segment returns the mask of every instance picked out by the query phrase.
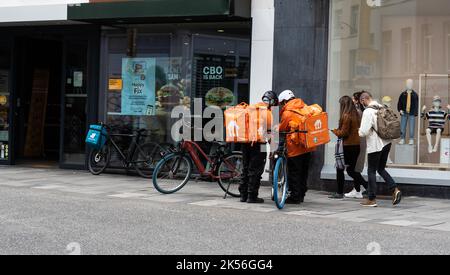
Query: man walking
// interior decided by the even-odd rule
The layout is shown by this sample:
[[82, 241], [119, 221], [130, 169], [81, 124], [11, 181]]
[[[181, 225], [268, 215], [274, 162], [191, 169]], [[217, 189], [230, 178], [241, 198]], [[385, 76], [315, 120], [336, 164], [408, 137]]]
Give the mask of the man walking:
[[392, 142], [391, 140], [385, 140], [379, 137], [377, 133], [378, 128], [377, 117], [378, 110], [384, 106], [375, 101], [370, 93], [364, 92], [360, 97], [361, 102], [366, 108], [363, 115], [359, 132], [360, 137], [365, 137], [367, 142], [368, 164], [368, 175], [369, 179], [368, 190], [368, 198], [361, 205], [365, 207], [377, 207], [376, 197], [377, 185], [376, 172], [385, 180], [392, 192], [392, 202], [394, 206], [400, 203], [402, 196], [397, 184], [386, 170], [386, 166], [391, 148]]

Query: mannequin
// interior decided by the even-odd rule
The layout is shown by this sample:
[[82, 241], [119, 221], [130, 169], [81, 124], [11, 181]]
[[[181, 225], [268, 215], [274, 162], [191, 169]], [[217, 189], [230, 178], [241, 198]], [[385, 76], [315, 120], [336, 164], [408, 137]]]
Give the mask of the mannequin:
[[[426, 113], [427, 106], [423, 106], [422, 111], [422, 117], [430, 122], [429, 123], [426, 133], [428, 144], [428, 151], [430, 154], [437, 153], [440, 142], [441, 137], [444, 130], [446, 121], [448, 117], [448, 113], [450, 110], [450, 105], [447, 106], [447, 112], [441, 107], [442, 101], [439, 96], [434, 96], [433, 101], [433, 108]], [[436, 142], [433, 148], [432, 141], [432, 136], [434, 133], [436, 136]]]
[[386, 96], [382, 98], [382, 104], [389, 108], [392, 108], [392, 98], [390, 96]]
[[406, 141], [406, 136], [408, 128], [409, 123], [409, 145], [414, 145], [415, 127], [416, 121], [418, 114], [419, 108], [418, 104], [419, 100], [418, 94], [413, 90], [414, 82], [411, 78], [406, 81], [406, 91], [402, 92], [399, 98], [398, 105], [398, 110], [401, 116], [401, 129], [402, 135], [399, 144], [403, 145]]

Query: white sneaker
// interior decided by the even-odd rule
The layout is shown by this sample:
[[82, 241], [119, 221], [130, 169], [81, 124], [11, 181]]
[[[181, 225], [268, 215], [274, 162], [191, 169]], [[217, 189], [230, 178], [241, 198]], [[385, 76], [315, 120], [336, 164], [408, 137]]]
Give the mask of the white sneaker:
[[409, 142], [409, 145], [414, 145], [415, 143], [413, 139], [412, 138]]
[[364, 186], [361, 185], [360, 188], [361, 194], [367, 191], [364, 187]]
[[404, 145], [405, 143], [405, 139], [401, 139], [399, 143], [398, 144], [400, 145]]
[[433, 149], [434, 154], [435, 153], [438, 152], [438, 148], [436, 145]]
[[347, 198], [358, 199], [362, 199], [363, 197], [362, 193], [361, 192], [357, 192], [356, 189], [354, 189], [349, 193], [345, 194], [346, 199]]
[[428, 150], [428, 151], [431, 155], [433, 152], [433, 146], [429, 145]]

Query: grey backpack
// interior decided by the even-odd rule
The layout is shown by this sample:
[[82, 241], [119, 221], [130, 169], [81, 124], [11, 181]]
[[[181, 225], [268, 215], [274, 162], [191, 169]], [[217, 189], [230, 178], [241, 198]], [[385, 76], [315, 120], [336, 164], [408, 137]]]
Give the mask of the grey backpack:
[[393, 109], [386, 106], [380, 107], [382, 106], [370, 106], [370, 108], [377, 110], [377, 130], [374, 129], [380, 138], [387, 140], [392, 140], [397, 139], [401, 137], [401, 126], [400, 120], [396, 113], [393, 110]]

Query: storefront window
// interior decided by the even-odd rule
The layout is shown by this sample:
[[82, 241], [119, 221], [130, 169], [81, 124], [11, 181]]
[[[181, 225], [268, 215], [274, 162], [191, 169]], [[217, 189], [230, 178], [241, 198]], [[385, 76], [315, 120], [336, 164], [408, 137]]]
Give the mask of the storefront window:
[[9, 49], [5, 48], [0, 48], [0, 161], [8, 161], [10, 156], [9, 155], [9, 127], [10, 99], [9, 82], [10, 70], [9, 72], [10, 64], [10, 54]]
[[[328, 108], [331, 127], [337, 127], [339, 114], [338, 98], [363, 90], [371, 92], [377, 101], [391, 106], [397, 111], [410, 114], [401, 116], [405, 123], [402, 127], [403, 137], [395, 142], [388, 162], [391, 167], [405, 168], [450, 169], [450, 122], [448, 116], [450, 89], [450, 40], [450, 8], [448, 0], [422, 1], [418, 0], [386, 1], [342, 0], [340, 1], [331, 1], [330, 52], [328, 99]], [[408, 111], [402, 109], [409, 104], [402, 104], [408, 91], [418, 94]], [[334, 164], [334, 143], [327, 146], [326, 163], [330, 165]]]
[[[227, 33], [226, 23], [219, 28], [211, 24], [197, 24], [193, 27], [188, 24], [184, 27], [168, 25], [159, 27], [149, 26], [136, 30], [134, 55], [130, 55], [130, 41], [129, 32], [120, 34], [104, 32], [103, 48], [107, 48], [107, 53], [102, 55], [106, 63], [104, 69], [105, 103], [105, 120], [108, 124], [122, 127], [122, 130], [139, 128], [148, 130], [146, 139], [141, 142], [173, 143], [172, 126], [178, 119], [172, 118], [172, 110], [178, 106], [186, 107], [193, 115], [195, 98], [202, 99], [203, 107], [212, 106], [227, 107], [249, 99], [249, 88], [250, 44], [248, 36], [249, 26], [239, 27], [236, 34]], [[129, 142], [123, 140], [124, 147]], [[203, 119], [204, 125], [208, 121]]]

